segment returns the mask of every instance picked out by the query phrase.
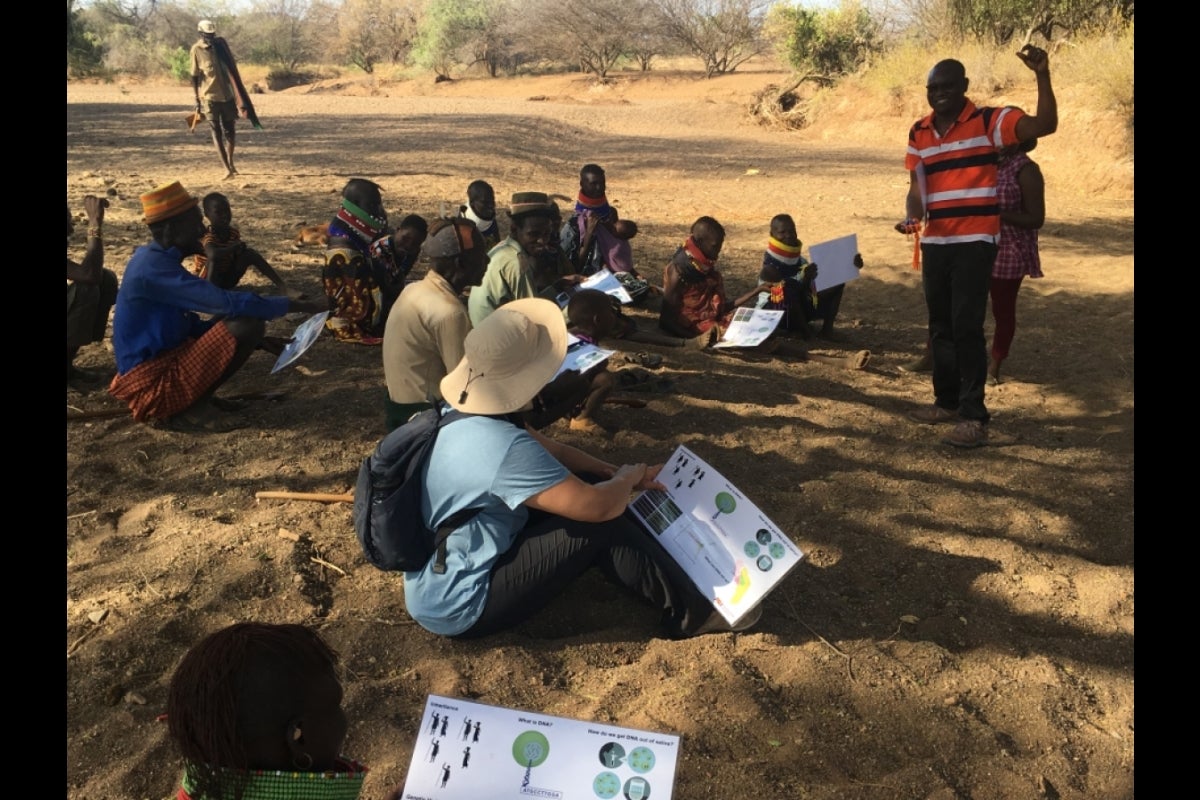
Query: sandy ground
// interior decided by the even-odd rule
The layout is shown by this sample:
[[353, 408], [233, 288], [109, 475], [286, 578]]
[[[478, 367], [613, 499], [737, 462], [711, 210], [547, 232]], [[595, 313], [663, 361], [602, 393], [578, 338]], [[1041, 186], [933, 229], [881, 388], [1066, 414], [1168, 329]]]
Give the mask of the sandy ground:
[[[663, 351], [678, 394], [652, 397], [646, 410], [604, 412], [616, 436], [590, 440], [558, 426], [551, 433], [620, 461], [663, 459], [681, 442], [718, 467], [789, 532], [808, 557], [769, 598], [757, 629], [681, 642], [663, 640], [642, 607], [593, 575], [582, 579], [528, 624], [484, 642], [459, 643], [429, 635], [406, 617], [400, 577], [370, 568], [357, 549], [347, 505], [255, 500], [257, 490], [348, 492], [359, 462], [382, 433], [380, 352], [320, 339], [298, 367], [270, 377], [268, 356], [254, 356], [227, 391], [286, 393], [251, 407], [251, 430], [199, 437], [166, 433], [119, 416], [67, 422], [67, 798], [167, 798], [180, 769], [161, 721], [169, 675], [187, 647], [203, 634], [239, 620], [304, 622], [318, 627], [343, 656], [350, 729], [345, 751], [372, 766], [365, 798], [403, 782], [427, 693], [682, 734], [676, 798], [1127, 798], [1134, 785], [1133, 254], [1132, 165], [1113, 145], [1123, 133], [1059, 87], [1063, 125], [1035, 154], [1047, 176], [1049, 217], [1041, 239], [1046, 278], [1024, 284], [1017, 338], [1001, 385], [989, 390], [994, 446], [964, 453], [939, 444], [940, 431], [909, 423], [903, 413], [932, 399], [928, 377], [901, 372], [924, 343], [923, 303], [908, 241], [890, 229], [904, 211], [904, 132], [921, 110], [920, 97], [879, 110], [857, 97], [810, 131], [783, 133], [749, 125], [743, 110], [753, 91], [784, 76], [754, 71], [711, 81], [669, 72], [597, 87], [577, 77], [375, 85], [349, 82], [256, 97], [267, 130], [240, 134], [238, 179], [226, 182], [207, 137], [184, 130], [191, 89], [176, 86], [68, 85], [67, 192], [70, 209], [81, 212], [83, 194], [111, 191], [106, 258], [117, 272], [146, 237], [137, 195], [172, 178], [194, 192], [225, 191], [243, 235], [298, 287], [319, 293], [320, 252], [292, 247], [297, 224], [327, 221], [346, 178], [362, 174], [382, 184], [389, 212], [434, 215], [461, 202], [469, 180], [488, 178], [501, 199], [528, 188], [574, 195], [579, 165], [593, 160], [608, 168], [610, 201], [642, 226], [634, 254], [653, 280], [696, 216], [711, 213], [729, 228], [723, 262], [732, 294], [752, 286], [772, 214], [791, 212], [807, 244], [855, 232], [868, 267], [845, 293], [840, 349], [871, 349], [870, 368], [854, 373], [813, 365]], [[67, 389], [68, 413], [114, 409], [112, 397]], [[84, 348], [79, 364], [112, 370], [108, 342]], [[1034, 105], [1030, 93], [992, 100]], [[82, 255], [84, 224], [68, 252]], [[283, 335], [296, 323], [280, 320], [269, 329]]]

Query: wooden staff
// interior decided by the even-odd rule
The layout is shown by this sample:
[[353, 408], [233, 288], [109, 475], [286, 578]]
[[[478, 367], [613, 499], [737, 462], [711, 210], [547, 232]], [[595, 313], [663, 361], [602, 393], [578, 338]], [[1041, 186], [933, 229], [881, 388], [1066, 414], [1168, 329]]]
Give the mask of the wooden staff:
[[284, 491], [260, 491], [255, 494], [256, 499], [303, 500], [330, 503], [353, 503], [354, 499], [353, 491], [341, 494], [327, 493], [311, 493]]

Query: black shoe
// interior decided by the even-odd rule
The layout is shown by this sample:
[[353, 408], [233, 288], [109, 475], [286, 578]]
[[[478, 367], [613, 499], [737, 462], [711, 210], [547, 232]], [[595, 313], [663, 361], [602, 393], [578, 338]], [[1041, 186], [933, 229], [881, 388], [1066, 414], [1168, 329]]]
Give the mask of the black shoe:
[[762, 608], [761, 604], [746, 614], [735, 624], [731, 625], [719, 611], [714, 610], [704, 622], [690, 635], [697, 636], [711, 633], [742, 632], [750, 629], [760, 621], [762, 614]]

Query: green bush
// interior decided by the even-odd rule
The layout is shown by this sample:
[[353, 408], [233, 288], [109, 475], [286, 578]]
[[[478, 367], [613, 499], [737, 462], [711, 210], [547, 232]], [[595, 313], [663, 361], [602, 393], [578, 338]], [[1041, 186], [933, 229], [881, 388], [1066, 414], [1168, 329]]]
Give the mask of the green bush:
[[813, 10], [781, 3], [772, 7], [765, 26], [766, 35], [773, 41], [780, 56], [798, 72], [831, 81], [841, 76], [852, 73], [869, 64], [874, 56], [882, 51], [883, 45], [879, 25], [864, 7], [854, 0], [847, 0], [837, 9]]
[[177, 47], [173, 50], [168, 51], [166, 55], [169, 71], [172, 77], [182, 82], [188, 81], [191, 76], [191, 62], [190, 51], [182, 47]]
[[87, 24], [75, 6], [75, 0], [67, 0], [67, 64], [68, 74], [74, 77], [81, 77], [99, 74], [103, 71], [103, 49], [98, 36]]

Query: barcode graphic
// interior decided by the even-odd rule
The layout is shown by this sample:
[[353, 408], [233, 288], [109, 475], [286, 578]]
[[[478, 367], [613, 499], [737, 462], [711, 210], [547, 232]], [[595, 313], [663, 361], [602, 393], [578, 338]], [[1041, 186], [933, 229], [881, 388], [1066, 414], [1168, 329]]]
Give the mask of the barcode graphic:
[[666, 493], [660, 490], [652, 489], [646, 491], [635, 500], [631, 505], [635, 513], [655, 535], [661, 535], [672, 523], [683, 515], [682, 511]]

